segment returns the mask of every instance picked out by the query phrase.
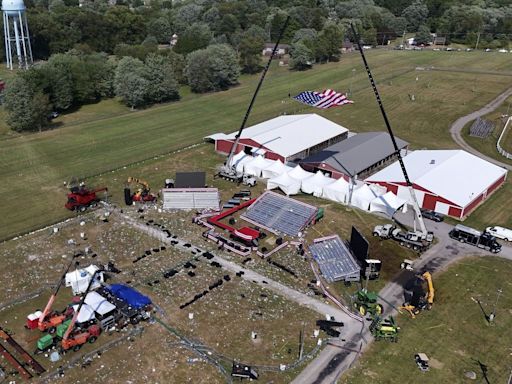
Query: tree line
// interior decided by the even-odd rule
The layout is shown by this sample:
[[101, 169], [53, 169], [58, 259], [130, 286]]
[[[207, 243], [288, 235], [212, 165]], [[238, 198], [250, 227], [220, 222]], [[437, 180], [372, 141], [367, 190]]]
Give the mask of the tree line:
[[[41, 129], [48, 124], [47, 114], [53, 110], [62, 111], [104, 98], [117, 96], [132, 108], [168, 101], [179, 100], [179, 85], [189, 85], [193, 92], [207, 92], [223, 90], [237, 84], [240, 73], [256, 73], [262, 69], [262, 50], [264, 43], [275, 41], [286, 18], [290, 15], [290, 22], [281, 41], [290, 45], [290, 70], [306, 70], [317, 64], [340, 59], [340, 46], [345, 39], [353, 40], [349, 27], [352, 22], [359, 28], [364, 45], [384, 44], [406, 32], [416, 33], [418, 43], [430, 43], [434, 31], [451, 41], [472, 44], [478, 39], [481, 47], [500, 47], [508, 44], [512, 31], [512, 0], [230, 0], [195, 0], [176, 2], [169, 0], [152, 0], [145, 5], [142, 0], [83, 0], [79, 5], [77, 0], [25, 0], [35, 59], [42, 62], [25, 72], [20, 73], [8, 84], [5, 99], [9, 125], [16, 130]], [[23, 118], [22, 110], [31, 110]], [[168, 49], [158, 49], [163, 43]], [[172, 39], [176, 45], [169, 46]]]

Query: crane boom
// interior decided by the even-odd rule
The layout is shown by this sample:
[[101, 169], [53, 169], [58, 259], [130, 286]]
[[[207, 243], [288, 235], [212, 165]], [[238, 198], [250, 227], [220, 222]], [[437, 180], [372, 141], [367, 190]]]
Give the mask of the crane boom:
[[232, 164], [231, 163], [236, 149], [240, 140], [243, 129], [244, 129], [256, 98], [262, 85], [264, 79], [269, 68], [273, 58], [278, 48], [279, 43], [290, 20], [290, 16], [288, 16], [285, 21], [280, 31], [278, 38], [267, 63], [263, 71], [256, 89], [253, 95], [240, 127], [239, 131], [235, 137], [235, 141], [231, 149], [228, 157], [226, 163], [226, 167], [231, 168]]
[[51, 309], [58, 293], [65, 279], [66, 274], [68, 273], [71, 266], [72, 265], [75, 258], [75, 255], [73, 255], [70, 262], [61, 277], [53, 294], [51, 295], [49, 300], [44, 310], [39, 318], [38, 323], [39, 328], [42, 328], [43, 326], [44, 321], [50, 312]]
[[69, 325], [63, 337], [63, 343], [68, 339], [73, 329], [78, 317], [80, 311], [85, 301], [85, 299], [91, 288], [93, 284], [95, 278], [98, 273], [102, 272], [102, 270], [100, 269], [94, 272], [88, 285], [86, 291], [85, 291], [77, 309], [74, 314], [72, 320]]
[[432, 277], [430, 272], [427, 271], [421, 276], [426, 280], [427, 284], [427, 290], [428, 288], [426, 300], [427, 299], [428, 306], [432, 306], [434, 299], [435, 292], [433, 284]]
[[405, 166], [400, 150], [398, 146], [389, 121], [382, 102], [380, 95], [373, 77], [361, 46], [359, 36], [353, 24], [351, 24], [351, 29], [357, 44], [361, 56], [367, 73], [374, 93], [382, 115], [387, 129], [392, 141], [395, 152], [397, 155], [399, 163], [411, 197], [413, 208], [415, 212], [415, 223], [418, 222], [420, 226], [420, 230], [423, 237], [427, 237], [427, 231], [416, 196], [414, 192], [413, 185], [410, 180], [407, 172]]

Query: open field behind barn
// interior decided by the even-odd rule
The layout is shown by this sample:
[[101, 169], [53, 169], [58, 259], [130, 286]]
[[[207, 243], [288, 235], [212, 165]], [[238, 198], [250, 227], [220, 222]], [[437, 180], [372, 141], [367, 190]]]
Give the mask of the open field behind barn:
[[[512, 271], [511, 261], [488, 257], [483, 258], [463, 260], [440, 275], [434, 275], [434, 284], [436, 291], [436, 300], [431, 311], [423, 312], [414, 320], [401, 316], [399, 320], [402, 327], [398, 343], [378, 342], [373, 344], [360, 362], [342, 378], [341, 382], [353, 384], [373, 382], [378, 383], [464, 383], [472, 381], [463, 377], [466, 371], [476, 372], [477, 382], [485, 382], [479, 362], [487, 367], [488, 383], [506, 383], [509, 376], [512, 361], [508, 334], [512, 324], [510, 314], [512, 307], [511, 285], [509, 276]], [[425, 373], [416, 368], [413, 355], [420, 352], [426, 353], [430, 359], [430, 371]], [[489, 326], [484, 315], [491, 313], [496, 297], [496, 293], [499, 288], [503, 289], [496, 312], [495, 325]]]
[[[237, 129], [258, 80], [259, 76], [242, 77], [240, 86], [229, 91], [199, 96], [185, 93], [182, 101], [138, 111], [123, 113], [111, 99], [92, 106], [84, 107], [72, 115], [59, 117], [64, 123], [60, 128], [37, 134], [26, 135], [0, 141], [0, 191], [3, 203], [0, 209], [0, 238], [5, 238], [71, 216], [62, 208], [65, 200], [63, 182], [73, 177], [88, 177], [199, 142], [205, 135], [220, 131], [227, 132]], [[405, 52], [377, 50], [368, 55], [391, 121], [397, 135], [410, 142], [413, 148], [441, 148], [454, 147], [448, 132], [449, 124], [458, 117], [480, 107], [506, 88], [512, 79], [509, 75], [512, 65], [509, 59], [494, 53], [466, 52]], [[272, 68], [256, 102], [249, 123], [256, 123], [283, 113], [319, 113], [355, 131], [384, 130], [384, 126], [359, 57], [355, 54], [343, 56], [341, 62], [316, 66], [313, 70], [299, 73], [276, 67]], [[288, 94], [293, 95], [303, 90], [319, 90], [328, 87], [342, 91], [349, 89], [352, 84], [354, 105], [322, 112], [301, 105], [288, 98]], [[453, 68], [458, 71], [415, 70], [416, 67], [427, 68], [431, 66]], [[115, 117], [108, 117], [104, 104], [111, 105]], [[415, 94], [415, 102], [410, 101], [409, 94]], [[357, 69], [352, 78], [352, 68]]]

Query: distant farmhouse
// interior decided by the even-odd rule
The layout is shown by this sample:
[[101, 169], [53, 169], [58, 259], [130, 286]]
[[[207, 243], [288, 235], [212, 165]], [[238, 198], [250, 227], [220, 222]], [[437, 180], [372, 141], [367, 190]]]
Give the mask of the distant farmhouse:
[[[288, 54], [290, 49], [290, 45], [286, 44], [279, 44], [276, 53], [277, 57], [281, 58], [283, 55]], [[266, 56], [270, 56], [272, 52], [275, 45], [275, 43], [265, 43], [264, 48], [262, 52], [262, 54]]]

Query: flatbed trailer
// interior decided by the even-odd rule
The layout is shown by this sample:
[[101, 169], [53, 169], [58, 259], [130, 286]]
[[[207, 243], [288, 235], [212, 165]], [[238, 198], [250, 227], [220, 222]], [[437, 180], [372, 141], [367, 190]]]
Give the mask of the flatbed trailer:
[[24, 379], [28, 380], [32, 378], [33, 376], [28, 370], [24, 368], [20, 362], [2, 345], [0, 343], [0, 354], [4, 356], [7, 361], [17, 370]]
[[7, 333], [0, 327], [0, 338], [4, 339], [7, 343], [13, 347], [27, 364], [30, 365], [33, 370], [39, 375], [40, 375], [46, 371], [29, 353], [12, 338], [12, 336]]

